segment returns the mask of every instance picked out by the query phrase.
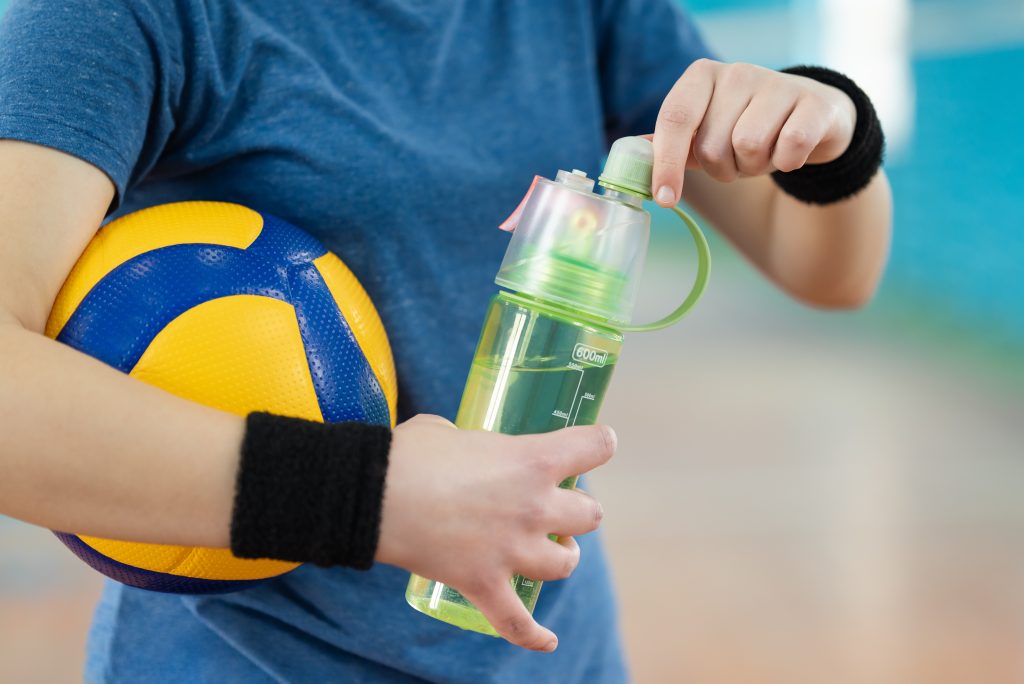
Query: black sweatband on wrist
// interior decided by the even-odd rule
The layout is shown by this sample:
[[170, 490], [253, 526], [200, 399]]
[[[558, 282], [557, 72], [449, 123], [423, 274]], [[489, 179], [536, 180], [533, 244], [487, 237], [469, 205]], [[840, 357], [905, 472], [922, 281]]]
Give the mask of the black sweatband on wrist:
[[385, 427], [353, 422], [326, 424], [262, 413], [248, 415], [238, 471], [231, 527], [231, 551], [239, 558], [264, 558], [366, 569], [372, 566], [379, 536], [382, 501], [392, 431]]
[[806, 203], [823, 205], [849, 198], [864, 188], [876, 174], [882, 162], [884, 146], [884, 138], [880, 122], [869, 98], [853, 81], [844, 75], [830, 69], [814, 66], [794, 66], [782, 70], [782, 72], [806, 77], [837, 88], [850, 97], [855, 106], [857, 120], [850, 144], [844, 153], [833, 161], [821, 164], [809, 164], [790, 172], [775, 171], [771, 174], [774, 181], [784, 192]]

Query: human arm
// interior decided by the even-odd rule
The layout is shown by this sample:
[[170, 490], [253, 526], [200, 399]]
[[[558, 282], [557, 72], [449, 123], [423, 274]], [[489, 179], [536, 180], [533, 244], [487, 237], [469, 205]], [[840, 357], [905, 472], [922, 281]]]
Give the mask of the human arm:
[[0, 512], [54, 529], [129, 540], [227, 547], [237, 454], [242, 434], [242, 419], [183, 400], [137, 381], [42, 335], [49, 309], [67, 273], [97, 229], [113, 196], [113, 185], [102, 171], [70, 155], [34, 145], [4, 139], [0, 144], [0, 420], [0, 463], [5, 476], [0, 479]]

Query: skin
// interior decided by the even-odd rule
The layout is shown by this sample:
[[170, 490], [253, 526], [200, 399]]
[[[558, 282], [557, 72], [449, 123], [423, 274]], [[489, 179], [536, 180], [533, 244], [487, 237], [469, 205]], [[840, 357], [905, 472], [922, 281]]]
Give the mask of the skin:
[[[14, 141], [0, 141], [0, 442], [0, 512], [42, 526], [75, 533], [147, 542], [228, 547], [233, 491], [244, 425], [241, 418], [180, 399], [128, 377], [41, 335], [48, 313], [64, 278], [101, 223], [115, 192], [111, 181], [95, 167], [59, 151]], [[753, 67], [701, 61], [689, 68], [666, 99], [655, 132], [655, 188], [668, 187], [661, 204], [673, 204], [685, 189], [685, 197], [773, 281], [796, 298], [821, 307], [844, 308], [862, 305], [874, 290], [886, 257], [891, 199], [883, 172], [854, 198], [826, 207], [810, 207], [781, 194], [764, 173], [832, 160], [846, 149], [855, 123], [852, 103], [841, 92], [808, 80]], [[558, 637], [532, 620], [507, 581], [516, 572], [547, 581], [569, 576], [579, 561], [579, 548], [572, 536], [596, 530], [604, 513], [588, 494], [556, 487], [566, 476], [587, 472], [609, 461], [616, 448], [615, 432], [605, 426], [577, 427], [542, 435], [512, 436], [460, 430], [437, 416], [417, 416], [395, 428], [377, 559], [444, 582], [464, 592], [508, 641], [532, 650], [555, 650]]]
[[702, 59], [693, 63], [676, 82], [661, 107], [653, 137], [655, 160], [652, 182], [656, 201], [667, 208], [683, 198], [729, 239], [772, 282], [798, 300], [820, 308], [845, 309], [863, 306], [874, 294], [887, 258], [891, 231], [892, 199], [887, 177], [882, 170], [854, 197], [825, 206], [807, 205], [782, 192], [768, 176], [773, 170], [792, 171], [809, 164], [827, 163], [839, 157], [848, 147], [857, 121], [853, 102], [841, 91], [813, 80], [742, 63], [728, 64]]

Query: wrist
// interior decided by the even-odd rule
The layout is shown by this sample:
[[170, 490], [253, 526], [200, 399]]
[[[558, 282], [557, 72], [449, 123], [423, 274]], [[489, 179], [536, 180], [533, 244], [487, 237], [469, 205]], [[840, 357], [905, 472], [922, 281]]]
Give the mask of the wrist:
[[812, 163], [790, 172], [775, 171], [770, 175], [782, 191], [803, 202], [822, 205], [837, 202], [855, 195], [868, 185], [881, 166], [884, 149], [884, 139], [880, 123], [870, 99], [852, 80], [842, 74], [823, 67], [799, 66], [784, 69], [783, 72], [811, 79], [841, 91], [854, 106], [853, 129], [849, 142], [839, 155], [823, 163]]
[[240, 558], [270, 558], [328, 566], [338, 565], [366, 569], [372, 565], [379, 541], [381, 509], [391, 436], [389, 428], [352, 422], [327, 424], [255, 412], [247, 417], [237, 480], [231, 527], [231, 550]]
[[[410, 463], [409, 458], [413, 460], [422, 459], [424, 444], [422, 438], [418, 440], [413, 424], [406, 422], [396, 426], [392, 432], [386, 477], [380, 512], [379, 536], [375, 556], [375, 561], [409, 569], [415, 553], [408, 539], [416, 539], [417, 535], [406, 531], [410, 517], [416, 520], [420, 515], [416, 503], [410, 501], [406, 492], [423, 489], [422, 474], [418, 472], [409, 473], [409, 466], [415, 466], [416, 462]], [[417, 421], [422, 421], [424, 417], [417, 417]]]

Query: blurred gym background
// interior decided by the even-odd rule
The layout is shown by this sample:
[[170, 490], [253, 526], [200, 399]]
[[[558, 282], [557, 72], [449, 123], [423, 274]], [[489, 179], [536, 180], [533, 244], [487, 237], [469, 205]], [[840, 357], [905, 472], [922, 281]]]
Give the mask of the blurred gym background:
[[[770, 288], [725, 242], [714, 240], [715, 268], [707, 298], [685, 323], [666, 333], [630, 337], [602, 417], [620, 432], [620, 454], [589, 482], [606, 506], [605, 530], [619, 587], [625, 637], [637, 683], [1007, 683], [1024, 681], [1024, 168], [1024, 82], [1024, 0], [686, 0], [721, 59], [775, 66], [818, 62], [845, 71], [865, 87], [876, 103], [889, 138], [887, 165], [895, 195], [895, 232], [890, 265], [876, 302], [857, 313], [824, 313], [802, 308]], [[79, 681], [85, 634], [101, 581], [44, 531], [0, 517], [0, 682]], [[678, 260], [690, 258], [669, 217], [659, 217], [643, 315], [667, 310], [691, 274]]]

